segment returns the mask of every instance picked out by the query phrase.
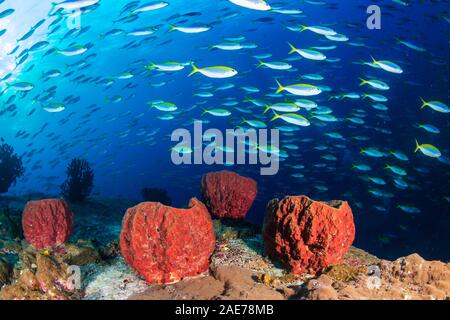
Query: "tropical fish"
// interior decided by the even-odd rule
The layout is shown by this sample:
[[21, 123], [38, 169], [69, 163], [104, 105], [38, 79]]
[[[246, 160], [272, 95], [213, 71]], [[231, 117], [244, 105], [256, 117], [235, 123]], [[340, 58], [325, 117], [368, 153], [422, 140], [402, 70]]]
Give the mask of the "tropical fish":
[[159, 101], [157, 102], [150, 102], [147, 104], [151, 105], [152, 108], [155, 108], [160, 111], [168, 112], [172, 112], [177, 110], [178, 109], [176, 105], [169, 102]]
[[270, 120], [273, 121], [277, 119], [281, 119], [289, 123], [300, 126], [305, 127], [310, 126], [310, 122], [304, 117], [300, 115], [292, 113], [278, 115], [275, 111], [274, 113], [274, 117]]
[[397, 42], [404, 45], [405, 46], [416, 51], [421, 52], [426, 52], [426, 49], [419, 47], [409, 42], [398, 39], [397, 38]]
[[224, 43], [213, 45], [212, 44], [209, 48], [210, 50], [214, 49], [218, 49], [228, 51], [234, 51], [243, 49], [245, 47], [241, 44], [239, 43], [227, 42], [229, 43]]
[[296, 112], [300, 110], [300, 107], [293, 103], [275, 103], [277, 104], [270, 105], [266, 105], [266, 108], [264, 112], [265, 113], [270, 110], [281, 112], [287, 112], [291, 113], [292, 112]]
[[375, 148], [368, 148], [366, 149], [361, 149], [360, 153], [368, 156], [377, 158], [384, 157], [385, 155], [384, 153]]
[[301, 27], [300, 31], [302, 32], [306, 30], [308, 30], [314, 32], [314, 33], [326, 36], [333, 36], [337, 34], [337, 32], [330, 28], [325, 27], [321, 26], [301, 26]]
[[390, 170], [394, 173], [401, 176], [406, 176], [407, 174], [407, 172], [403, 169], [397, 166], [386, 165], [385, 169], [389, 169]]
[[243, 117], [242, 123], [245, 123], [251, 126], [252, 127], [260, 129], [268, 127], [267, 126], [264, 122], [257, 120], [247, 120], [244, 118]]
[[416, 127], [419, 128], [423, 129], [428, 132], [432, 133], [439, 134], [440, 132], [439, 128], [436, 127], [432, 125], [428, 124], [420, 124]]
[[434, 146], [430, 144], [418, 144], [420, 143], [416, 140], [415, 139], [416, 147], [415, 152], [420, 151], [425, 155], [429, 157], [436, 158], [442, 157], [441, 156], [442, 154], [439, 149]]
[[219, 78], [217, 79], [225, 78], [229, 78], [234, 76], [238, 74], [238, 71], [232, 68], [224, 66], [216, 66], [203, 68], [199, 68], [197, 67], [193, 64], [191, 64], [193, 69], [193, 71], [188, 75], [191, 76], [197, 73], [200, 73], [205, 76], [209, 78]]
[[278, 61], [272, 62], [264, 62], [260, 60], [259, 63], [258, 68], [262, 67], [262, 66], [275, 70], [288, 70], [292, 68], [292, 65], [289, 64], [284, 62], [276, 62]]
[[58, 49], [55, 51], [65, 56], [75, 56], [83, 54], [88, 50], [88, 48], [87, 46], [77, 45], [76, 46], [70, 47], [62, 50]]
[[171, 72], [183, 70], [185, 67], [182, 63], [174, 62], [167, 62], [163, 63], [155, 64], [154, 63], [145, 66], [146, 69], [151, 70], [155, 70], [155, 69], [159, 71]]
[[428, 106], [429, 107], [435, 111], [443, 113], [450, 113], [450, 108], [445, 104], [439, 101], [433, 101], [427, 102], [421, 98], [422, 104], [421, 109], [422, 109]]
[[316, 86], [308, 84], [295, 84], [287, 86], [282, 86], [280, 82], [277, 79], [276, 81], [279, 87], [277, 91], [276, 92], [277, 94], [283, 91], [286, 91], [294, 95], [301, 96], [314, 96], [319, 94], [323, 91]]
[[229, 110], [223, 109], [209, 109], [211, 110], [204, 109], [203, 115], [206, 114], [210, 114], [214, 116], [221, 117], [226, 117], [231, 115], [231, 112]]
[[52, 12], [51, 13], [60, 9], [62, 9], [65, 11], [70, 11], [77, 10], [97, 4], [100, 0], [67, 0], [62, 2], [58, 3], [55, 2], [51, 4], [52, 8], [50, 12]]
[[288, 43], [291, 48], [291, 52], [290, 50], [289, 54], [297, 53], [300, 55], [304, 58], [312, 60], [318, 60], [320, 61], [325, 60], [328, 58], [326, 56], [318, 51], [309, 49], [299, 49], [295, 48], [292, 44]]
[[0, 13], [0, 19], [5, 18], [9, 16], [15, 12], [15, 10], [13, 9], [7, 9], [1, 12]]
[[6, 83], [6, 89], [4, 90], [13, 89], [19, 91], [21, 91], [26, 92], [31, 90], [34, 89], [35, 86], [31, 83], [27, 82], [18, 82], [16, 83]]
[[266, 1], [262, 0], [229, 0], [230, 2], [239, 6], [244, 7], [250, 9], [261, 11], [266, 11], [271, 10], [271, 7]]
[[142, 5], [135, 9], [131, 11], [131, 15], [132, 14], [147, 12], [157, 10], [165, 7], [169, 5], [169, 3], [161, 1], [155, 1], [145, 4]]
[[65, 108], [64, 104], [56, 103], [52, 103], [47, 106], [43, 108], [46, 111], [50, 113], [57, 113], [61, 112], [65, 110]]
[[205, 25], [191, 26], [179, 26], [171, 25], [170, 28], [169, 32], [178, 31], [184, 33], [192, 34], [205, 32], [211, 29], [211, 27]]
[[421, 212], [421, 210], [414, 206], [406, 205], [397, 205], [397, 209], [398, 208], [407, 213], [413, 214], [417, 214]]
[[393, 62], [385, 60], [377, 61], [372, 56], [373, 64], [388, 72], [393, 73], [399, 74], [403, 73], [403, 72], [402, 68]]
[[360, 78], [361, 82], [360, 86], [362, 86], [366, 84], [370, 85], [372, 88], [380, 90], [388, 90], [390, 89], [389, 85], [382, 81], [378, 80], [367, 80]]

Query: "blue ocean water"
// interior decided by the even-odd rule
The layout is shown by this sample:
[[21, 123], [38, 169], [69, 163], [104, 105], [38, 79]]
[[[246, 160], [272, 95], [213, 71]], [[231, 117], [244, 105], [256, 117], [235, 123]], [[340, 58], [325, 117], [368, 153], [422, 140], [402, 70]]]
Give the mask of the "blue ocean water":
[[[449, 29], [450, 17], [448, 1], [267, 1], [273, 10], [259, 11], [237, 5], [227, 0], [168, 0], [158, 9], [159, 2], [113, 0], [85, 1], [79, 16], [68, 9], [75, 1], [61, 2], [52, 9], [52, 2], [32, 0], [19, 1], [5, 0], [0, 2], [0, 11], [15, 9], [11, 14], [0, 19], [0, 30], [7, 30], [1, 37], [0, 76], [2, 89], [0, 112], [0, 136], [23, 157], [26, 173], [10, 190], [9, 194], [43, 193], [58, 196], [68, 162], [75, 157], [87, 158], [95, 172], [94, 196], [123, 197], [139, 200], [142, 187], [166, 188], [177, 206], [184, 206], [192, 195], [200, 198], [200, 179], [205, 172], [227, 169], [258, 180], [258, 197], [248, 217], [251, 222], [262, 223], [266, 202], [276, 197], [304, 194], [316, 200], [348, 200], [353, 209], [357, 228], [356, 245], [387, 259], [417, 251], [426, 258], [450, 259], [449, 117], [447, 110], [436, 110], [435, 103], [421, 109], [422, 101], [438, 101], [445, 107], [449, 100]], [[202, 119], [204, 128], [232, 129], [237, 127], [250, 128], [249, 123], [241, 123], [242, 119], [263, 121], [270, 128], [282, 128], [280, 144], [282, 155], [279, 174], [272, 176], [260, 176], [260, 165], [174, 165], [171, 160], [171, 133], [178, 128], [193, 130], [193, 120]], [[263, 106], [284, 102], [294, 104], [299, 99], [309, 99], [318, 105], [314, 108], [301, 108], [295, 113], [309, 120], [310, 126], [299, 126], [280, 119], [271, 121], [275, 113]], [[197, 67], [226, 66], [238, 71], [237, 75], [224, 79], [211, 78], [198, 73], [189, 77], [192, 61]], [[284, 86], [300, 83], [319, 87], [322, 92], [313, 97], [296, 96], [284, 91], [276, 95], [278, 81]], [[381, 10], [381, 30], [369, 30], [366, 25], [368, 5], [377, 4]], [[313, 56], [322, 53], [327, 60], [312, 60], [290, 50], [289, 42], [299, 49], [314, 49]], [[415, 138], [421, 144], [430, 144], [439, 150], [440, 157], [431, 157], [416, 149]], [[176, 111], [162, 111], [150, 106], [159, 100], [176, 104]], [[150, 70], [144, 66], [161, 65], [175, 61], [179, 71]], [[389, 85], [389, 90], [380, 90], [369, 84], [360, 85], [361, 79], [382, 81]], [[226, 109], [232, 114], [224, 117], [204, 114], [204, 110]], [[291, 66], [289, 70], [277, 70], [266, 65], [271, 62], [282, 62]], [[384, 62], [393, 62], [403, 70], [401, 74], [389, 72]], [[418, 125], [433, 125], [440, 133], [431, 133]], [[370, 166], [368, 171], [358, 170], [355, 165]], [[323, 114], [334, 116], [333, 121], [321, 118]], [[156, 10], [145, 9], [148, 4], [156, 6]], [[380, 153], [379, 157], [371, 156], [371, 150]], [[214, 47], [221, 44], [233, 51]], [[260, 59], [267, 64], [258, 68]]]

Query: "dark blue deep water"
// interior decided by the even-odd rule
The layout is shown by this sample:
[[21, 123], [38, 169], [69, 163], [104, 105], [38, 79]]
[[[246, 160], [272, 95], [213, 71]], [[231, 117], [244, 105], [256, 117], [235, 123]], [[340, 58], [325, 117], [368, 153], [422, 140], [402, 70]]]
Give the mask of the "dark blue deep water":
[[[448, 110], [449, 96], [450, 18], [449, 1], [379, 1], [357, 0], [269, 1], [272, 11], [260, 11], [242, 7], [225, 0], [165, 0], [170, 5], [141, 13], [138, 9], [159, 2], [103, 0], [82, 6], [79, 20], [63, 7], [71, 5], [67, 1], [52, 9], [50, 0], [0, 1], [0, 13], [12, 8], [14, 12], [0, 19], [0, 30], [5, 30], [0, 39], [0, 137], [24, 158], [25, 174], [9, 191], [10, 196], [37, 192], [58, 197], [67, 165], [73, 157], [87, 158], [96, 173], [93, 196], [122, 197], [140, 200], [140, 190], [145, 187], [165, 188], [178, 206], [185, 206], [191, 196], [200, 196], [200, 177], [207, 172], [228, 169], [258, 180], [258, 197], [248, 217], [251, 222], [262, 223], [266, 202], [276, 197], [305, 194], [316, 200], [346, 199], [353, 208], [357, 230], [355, 245], [384, 258], [391, 258], [416, 252], [429, 259], [450, 260], [449, 114]], [[250, 123], [242, 123], [242, 118], [261, 121], [269, 128], [281, 128], [279, 174], [272, 176], [260, 176], [260, 165], [174, 165], [171, 160], [171, 133], [178, 128], [193, 130], [193, 119], [202, 119], [204, 128], [232, 129], [238, 126], [249, 129]], [[279, 119], [270, 122], [275, 113], [251, 102], [273, 105], [285, 101], [295, 106], [298, 99], [310, 99], [318, 105], [311, 109], [299, 108], [295, 113], [308, 119], [310, 126], [301, 126]], [[192, 61], [197, 67], [226, 66], [238, 71], [238, 75], [223, 79], [211, 78], [198, 73], [189, 77]], [[276, 95], [277, 79], [285, 86], [299, 83], [313, 85], [322, 91], [318, 96], [294, 96], [286, 91]], [[381, 8], [381, 30], [368, 30], [366, 8], [373, 3]], [[299, 49], [313, 49], [326, 56], [326, 60], [311, 60], [298, 53], [290, 54], [289, 42]], [[180, 70], [171, 72], [145, 68], [153, 64], [160, 65], [175, 61]], [[258, 66], [259, 61], [288, 63], [291, 67], [287, 71]], [[359, 78], [383, 81], [390, 89], [380, 90], [368, 84], [361, 86]], [[162, 111], [149, 105], [158, 101], [172, 102], [178, 108], [173, 111]], [[308, 30], [301, 31], [301, 25], [326, 27], [335, 37]], [[390, 61], [402, 69], [402, 73], [389, 72], [383, 63], [373, 63], [371, 55], [378, 61]], [[440, 155], [426, 155], [427, 145], [416, 152], [415, 138], [420, 144], [433, 145]], [[232, 114], [221, 118], [203, 110], [226, 109]], [[388, 101], [378, 102], [363, 94], [381, 94]], [[210, 47], [221, 44], [237, 50], [226, 50]], [[356, 164], [368, 165], [369, 171], [357, 170]], [[431, 132], [419, 124], [433, 126], [439, 133]], [[401, 170], [396, 172], [386, 168], [387, 164]], [[430, 103], [422, 109], [421, 98]], [[170, 33], [171, 25], [178, 28]]]

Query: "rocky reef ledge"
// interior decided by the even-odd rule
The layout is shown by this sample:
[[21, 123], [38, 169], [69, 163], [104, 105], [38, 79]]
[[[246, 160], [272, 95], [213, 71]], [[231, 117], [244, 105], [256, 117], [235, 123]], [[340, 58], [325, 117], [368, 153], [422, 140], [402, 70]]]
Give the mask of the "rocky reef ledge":
[[[269, 299], [314, 300], [335, 299], [339, 300], [360, 299], [450, 299], [450, 264], [437, 261], [426, 261], [416, 254], [390, 261], [380, 259], [360, 249], [350, 247], [341, 260], [318, 272], [291, 273], [289, 269], [265, 255], [265, 247], [260, 227], [233, 220], [213, 220], [216, 245], [210, 258], [209, 268], [197, 276], [185, 278], [175, 283], [163, 284], [150, 284], [125, 262], [120, 252], [119, 239], [124, 215], [127, 209], [137, 205], [131, 201], [122, 199], [94, 199], [84, 204], [70, 206], [74, 216], [74, 229], [69, 241], [45, 250], [37, 250], [24, 239], [21, 227], [22, 213], [28, 201], [47, 198], [41, 194], [21, 197], [0, 197], [0, 299], [188, 299], [239, 299], [264, 300]], [[79, 266], [79, 285], [76, 277], [78, 271], [70, 266]]]

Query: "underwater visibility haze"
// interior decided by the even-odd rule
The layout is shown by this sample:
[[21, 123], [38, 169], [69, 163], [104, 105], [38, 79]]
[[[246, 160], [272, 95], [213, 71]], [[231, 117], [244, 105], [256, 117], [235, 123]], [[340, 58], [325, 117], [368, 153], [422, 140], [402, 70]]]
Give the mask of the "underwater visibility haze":
[[[142, 188], [166, 189], [174, 206], [184, 207], [191, 196], [199, 196], [201, 175], [211, 171], [230, 170], [258, 181], [258, 195], [247, 218], [251, 223], [262, 224], [267, 201], [289, 195], [306, 195], [316, 200], [346, 200], [352, 208], [356, 227], [355, 245], [382, 258], [395, 258], [415, 251], [428, 259], [450, 260], [449, 116], [450, 14], [449, 1], [298, 0], [294, 1], [222, 0], [168, 0], [164, 1], [84, 0], [53, 3], [49, 0], [0, 1], [0, 144], [8, 143], [23, 160], [23, 174], [8, 191], [8, 196], [38, 193], [59, 197], [69, 163], [75, 158], [88, 160], [93, 174], [92, 197], [126, 198], [140, 200]], [[182, 128], [193, 131], [195, 121], [202, 121], [203, 129], [267, 128], [280, 130], [280, 147], [258, 146], [259, 150], [277, 153], [280, 159], [279, 173], [269, 176], [260, 175], [261, 165], [175, 165], [170, 158], [176, 143], [171, 141], [172, 131]], [[368, 29], [369, 5], [380, 6], [381, 29]], [[176, 151], [191, 154], [192, 149], [184, 148]]]

